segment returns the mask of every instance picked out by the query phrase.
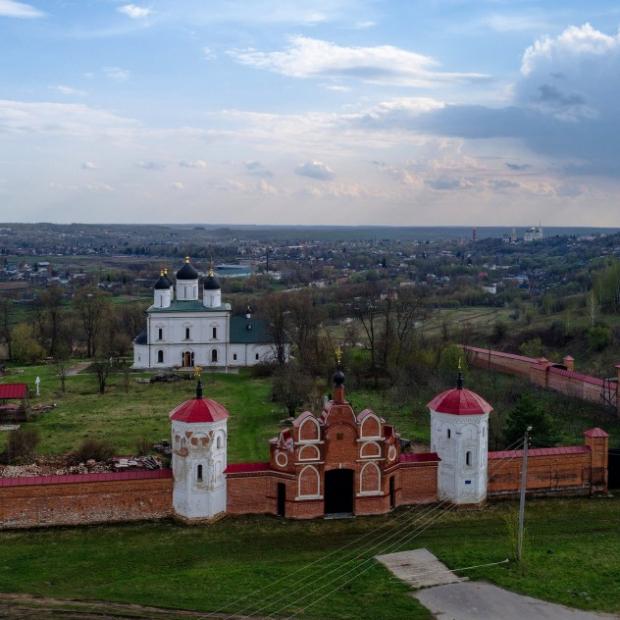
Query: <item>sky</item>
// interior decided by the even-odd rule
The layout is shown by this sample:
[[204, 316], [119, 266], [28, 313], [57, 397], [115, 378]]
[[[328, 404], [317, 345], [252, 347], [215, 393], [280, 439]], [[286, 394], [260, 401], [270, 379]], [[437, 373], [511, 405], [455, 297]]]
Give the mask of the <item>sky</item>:
[[499, 0], [185, 0], [0, 0], [0, 221], [246, 224], [394, 225], [620, 226], [620, 5], [614, 0], [571, 1]]

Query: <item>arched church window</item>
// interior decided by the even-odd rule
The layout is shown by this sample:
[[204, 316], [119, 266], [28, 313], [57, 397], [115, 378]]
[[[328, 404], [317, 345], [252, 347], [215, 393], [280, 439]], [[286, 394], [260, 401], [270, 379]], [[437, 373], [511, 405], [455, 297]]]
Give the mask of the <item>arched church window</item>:
[[471, 466], [471, 451], [467, 451], [466, 454], [466, 464], [467, 466]]
[[221, 435], [218, 435], [216, 442], [216, 445], [217, 449], [221, 449], [222, 447], [222, 439]]
[[450, 439], [451, 437], [451, 429], [447, 429], [447, 438]]
[[203, 465], [201, 464], [200, 463], [197, 467], [197, 481], [200, 482], [203, 480]]
[[216, 363], [218, 360], [218, 354], [217, 349], [212, 349], [211, 354], [211, 362]]
[[161, 340], [163, 339], [163, 328], [158, 328], [158, 339]]
[[191, 328], [187, 327], [185, 329], [185, 339], [188, 340], [190, 339], [190, 333], [191, 335], [190, 329]]
[[159, 363], [163, 363], [164, 361], [164, 351], [162, 350], [158, 350], [157, 357], [158, 364]]
[[212, 338], [215, 339], [217, 338], [217, 327], [213, 327], [212, 330]]

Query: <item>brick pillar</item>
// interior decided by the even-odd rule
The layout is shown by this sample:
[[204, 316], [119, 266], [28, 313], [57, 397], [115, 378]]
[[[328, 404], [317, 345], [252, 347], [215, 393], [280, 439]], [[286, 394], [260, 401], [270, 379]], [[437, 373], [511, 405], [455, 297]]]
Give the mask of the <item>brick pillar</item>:
[[566, 355], [563, 359], [563, 365], [566, 366], [567, 370], [572, 371], [574, 371], [574, 359], [571, 355]]
[[608, 493], [608, 434], [600, 428], [593, 428], [584, 432], [585, 444], [590, 447], [591, 453], [591, 493]]

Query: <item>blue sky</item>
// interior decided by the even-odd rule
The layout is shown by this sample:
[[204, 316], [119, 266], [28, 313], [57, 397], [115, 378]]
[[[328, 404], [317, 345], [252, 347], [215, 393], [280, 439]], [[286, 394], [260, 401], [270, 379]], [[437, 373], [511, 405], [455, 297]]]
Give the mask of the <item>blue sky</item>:
[[123, 0], [0, 0], [0, 221], [162, 222], [435, 225], [619, 225], [620, 123], [620, 6], [610, 1], [570, 2], [431, 0], [427, 1], [331, 0], [155, 0], [130, 3]]

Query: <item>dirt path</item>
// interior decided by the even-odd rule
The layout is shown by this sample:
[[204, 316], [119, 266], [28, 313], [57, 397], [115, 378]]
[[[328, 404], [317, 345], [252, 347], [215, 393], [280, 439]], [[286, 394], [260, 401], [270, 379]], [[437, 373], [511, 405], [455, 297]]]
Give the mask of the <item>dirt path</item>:
[[[229, 616], [225, 613], [214, 615], [206, 613], [129, 604], [100, 601], [78, 601], [43, 598], [19, 594], [0, 594], [0, 618], [11, 620], [185, 620], [221, 620]], [[248, 616], [233, 616], [238, 620], [242, 620]]]
[[85, 370], [90, 366], [92, 362], [88, 361], [84, 361], [76, 364], [67, 370], [66, 375], [68, 377], [74, 376], [80, 373]]

